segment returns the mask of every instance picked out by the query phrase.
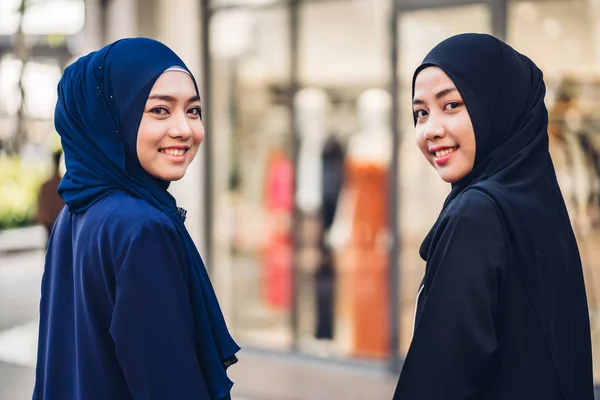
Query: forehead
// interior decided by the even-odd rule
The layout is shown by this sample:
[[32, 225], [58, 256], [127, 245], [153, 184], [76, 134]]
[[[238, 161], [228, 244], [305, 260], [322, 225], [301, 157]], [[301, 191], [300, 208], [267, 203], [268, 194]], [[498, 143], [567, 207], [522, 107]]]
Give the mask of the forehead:
[[443, 90], [447, 89], [456, 88], [455, 84], [441, 68], [435, 66], [431, 66], [425, 68], [419, 72], [415, 80], [414, 91], [414, 97], [417, 98], [432, 96]]
[[196, 89], [192, 79], [188, 73], [181, 71], [169, 71], [160, 75], [152, 87], [151, 94], [159, 93], [162, 94], [174, 94], [179, 93], [187, 95], [192, 94], [196, 94]]

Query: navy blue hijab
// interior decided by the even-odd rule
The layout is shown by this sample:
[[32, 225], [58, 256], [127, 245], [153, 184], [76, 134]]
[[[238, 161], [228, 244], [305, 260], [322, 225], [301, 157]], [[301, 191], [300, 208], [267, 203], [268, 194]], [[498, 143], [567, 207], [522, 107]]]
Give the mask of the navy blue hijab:
[[189, 70], [178, 56], [162, 43], [147, 38], [133, 38], [120, 40], [81, 58], [67, 68], [58, 85], [58, 99], [55, 112], [55, 127], [60, 135], [65, 156], [66, 171], [58, 191], [72, 213], [82, 213], [99, 200], [115, 191], [125, 191], [146, 201], [164, 213], [173, 221], [185, 246], [191, 278], [191, 298], [194, 310], [197, 354], [211, 397], [216, 400], [228, 396], [232, 384], [225, 372], [227, 367], [237, 361], [235, 353], [240, 349], [229, 334], [204, 264], [184, 224], [184, 219], [173, 198], [167, 191], [169, 183], [151, 176], [140, 165], [136, 151], [137, 133], [147, 98], [155, 82], [164, 71], [174, 66]]
[[[577, 246], [548, 149], [548, 114], [544, 103], [545, 87], [541, 70], [528, 58], [494, 37], [483, 34], [461, 34], [441, 42], [429, 53], [414, 74], [413, 85], [420, 71], [433, 65], [441, 68], [455, 84], [464, 101], [474, 128], [476, 144], [474, 169], [464, 178], [453, 184], [440, 216], [422, 244], [420, 250], [421, 257], [426, 261], [434, 248], [438, 245], [439, 232], [446, 228], [445, 211], [453, 201], [459, 201], [460, 194], [468, 190], [484, 191], [497, 205], [503, 218], [504, 225], [516, 257], [519, 273], [544, 331], [548, 343], [572, 343], [574, 333], [570, 325], [557, 326], [553, 324], [554, 314], [565, 308], [579, 314], [582, 321], [587, 320], [587, 309]], [[568, 363], [572, 357], [568, 347], [551, 349], [553, 361], [566, 397], [574, 382], [574, 372]], [[563, 260], [551, 259], [557, 250], [576, 261], [566, 267]]]

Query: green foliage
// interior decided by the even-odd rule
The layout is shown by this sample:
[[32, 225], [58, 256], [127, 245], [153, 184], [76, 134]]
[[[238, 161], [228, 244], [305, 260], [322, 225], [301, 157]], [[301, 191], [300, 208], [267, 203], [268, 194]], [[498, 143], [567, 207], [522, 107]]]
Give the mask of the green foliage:
[[4, 157], [0, 156], [0, 230], [30, 225], [34, 223], [33, 219], [36, 212], [38, 191], [41, 185], [48, 176], [50, 168], [46, 165], [42, 163], [35, 164], [29, 163], [22, 163], [19, 157]]

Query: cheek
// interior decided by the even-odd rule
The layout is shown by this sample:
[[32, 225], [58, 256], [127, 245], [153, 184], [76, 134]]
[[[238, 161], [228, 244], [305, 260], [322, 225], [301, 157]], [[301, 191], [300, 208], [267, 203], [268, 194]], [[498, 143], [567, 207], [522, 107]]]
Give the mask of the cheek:
[[144, 163], [153, 162], [158, 155], [157, 146], [157, 141], [152, 137], [147, 136], [138, 141], [138, 147], [137, 149], [138, 159], [144, 167]]
[[463, 153], [467, 156], [470, 161], [474, 162], [475, 146], [475, 138], [472, 125], [467, 113], [465, 113], [461, 118], [454, 119], [452, 125], [448, 127], [452, 137], [460, 146]]
[[428, 150], [428, 146], [427, 141], [425, 138], [424, 133], [422, 128], [416, 127], [418, 128], [415, 128], [416, 139], [416, 143], [419, 148], [425, 157], [428, 159], [430, 158], [430, 154]]
[[199, 124], [193, 123], [190, 127], [192, 131], [192, 144], [190, 150], [188, 151], [189, 155], [188, 159], [190, 162], [194, 159], [205, 136], [205, 132], [203, 124], [200, 122]]
[[469, 159], [469, 161], [474, 162], [475, 157], [476, 145], [475, 137], [471, 123], [468, 120], [467, 123], [463, 125], [462, 129], [461, 140], [461, 146], [464, 150], [466, 154]]
[[155, 148], [158, 144], [161, 139], [163, 130], [161, 126], [154, 121], [146, 121], [142, 120], [138, 131], [137, 142], [138, 149], [142, 149]]
[[198, 146], [203, 140], [205, 136], [205, 132], [203, 123], [201, 121], [197, 121], [199, 122], [195, 123], [191, 126], [193, 137], [194, 145]]
[[142, 129], [142, 126], [138, 132], [136, 147], [137, 145], [137, 152], [138, 160], [143, 164], [145, 160], [149, 159], [149, 141], [148, 134], [147, 130]]

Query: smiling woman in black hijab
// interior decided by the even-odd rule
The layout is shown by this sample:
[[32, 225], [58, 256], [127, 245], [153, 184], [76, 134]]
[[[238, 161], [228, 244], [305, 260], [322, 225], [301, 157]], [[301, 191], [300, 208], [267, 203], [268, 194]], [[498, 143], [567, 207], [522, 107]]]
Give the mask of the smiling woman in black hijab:
[[588, 311], [580, 256], [548, 151], [547, 112], [544, 103], [545, 88], [542, 73], [531, 60], [490, 35], [464, 34], [449, 38], [434, 48], [416, 71], [413, 80], [413, 106], [417, 142], [425, 157], [452, 188], [440, 215], [421, 246], [420, 253], [427, 266], [418, 297], [414, 334], [394, 396], [394, 400], [523, 399], [593, 399], [591, 343]]

